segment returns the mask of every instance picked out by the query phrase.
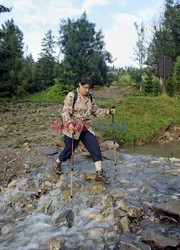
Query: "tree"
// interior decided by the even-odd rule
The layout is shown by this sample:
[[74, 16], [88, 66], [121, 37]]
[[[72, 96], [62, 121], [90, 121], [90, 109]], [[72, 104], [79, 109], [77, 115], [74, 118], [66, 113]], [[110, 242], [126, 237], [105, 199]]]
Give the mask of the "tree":
[[180, 55], [178, 58], [177, 56], [177, 60], [174, 65], [172, 77], [173, 85], [174, 92], [176, 96], [180, 96]]
[[146, 95], [148, 95], [153, 93], [153, 75], [151, 71], [149, 70], [151, 69], [147, 69], [146, 74], [144, 81], [144, 91]]
[[[87, 75], [91, 76], [96, 84], [102, 85], [107, 83], [107, 75], [108, 69], [106, 64], [107, 62], [111, 63], [112, 61], [110, 53], [105, 50], [105, 45], [103, 39], [102, 31], [95, 32], [95, 24], [88, 21], [86, 14], [85, 12], [80, 18], [75, 21], [68, 18], [67, 20], [62, 20], [60, 25], [59, 36], [59, 45], [61, 50], [64, 55], [64, 59], [62, 65], [62, 71], [64, 72], [71, 71], [71, 79], [68, 78], [68, 74], [61, 80], [65, 83], [76, 83], [79, 77], [83, 75]], [[72, 75], [74, 75], [73, 80]]]
[[13, 9], [12, 8], [8, 8], [2, 5], [0, 5], [0, 13], [9, 12]]
[[180, 53], [180, 45], [179, 47], [180, 41], [180, 5], [178, 4], [174, 4], [174, 0], [166, 0], [165, 3], [165, 9], [160, 20], [158, 24], [154, 24], [153, 29], [153, 36], [148, 49], [148, 59], [147, 61], [149, 66], [153, 68], [155, 72], [156, 67], [159, 57], [165, 55], [165, 56], [169, 56], [172, 58], [172, 62], [175, 62], [177, 57]]
[[22, 68], [23, 70], [23, 34], [18, 27], [14, 23], [13, 19], [6, 21], [5, 23], [0, 30], [0, 32], [2, 35], [0, 38], [0, 89], [1, 95], [6, 96], [10, 96], [15, 95], [18, 87], [21, 84], [23, 80], [23, 73]]
[[33, 59], [32, 54], [29, 55], [28, 54], [24, 60], [24, 77], [26, 81], [26, 82], [24, 86], [24, 90], [29, 93], [31, 93], [35, 92], [35, 84], [34, 79], [35, 65], [36, 65]]
[[[138, 64], [141, 73], [143, 66], [144, 66], [146, 61], [147, 51], [145, 44], [146, 43], [145, 36], [145, 28], [143, 22], [141, 23], [140, 28], [136, 22], [134, 24], [137, 34], [138, 38], [136, 43], [136, 47], [134, 49], [134, 62], [135, 60]], [[140, 93], [142, 90], [143, 84], [142, 79], [140, 76]]]
[[40, 53], [40, 57], [36, 65], [35, 74], [35, 86], [34, 90], [38, 91], [46, 88], [50, 86], [51, 85], [53, 85], [55, 76], [54, 74], [54, 70], [56, 63], [54, 53], [55, 55], [55, 44], [54, 37], [51, 30], [48, 30], [46, 34], [45, 33], [45, 38], [43, 38], [42, 43], [42, 52]]

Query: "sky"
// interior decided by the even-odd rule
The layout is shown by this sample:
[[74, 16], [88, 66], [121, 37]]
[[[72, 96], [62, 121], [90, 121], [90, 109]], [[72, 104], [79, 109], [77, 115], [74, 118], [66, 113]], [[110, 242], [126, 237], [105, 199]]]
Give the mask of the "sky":
[[85, 12], [86, 12], [88, 20], [96, 24], [96, 31], [102, 30], [104, 37], [105, 46], [106, 50], [110, 52], [114, 60], [113, 65], [116, 67], [137, 66], [133, 59], [134, 49], [137, 39], [137, 34], [133, 23], [136, 22], [140, 25], [142, 21], [146, 27], [147, 38], [151, 38], [151, 31], [152, 23], [159, 18], [161, 11], [162, 13], [164, 0], [1, 0], [0, 4], [9, 7], [13, 7], [13, 10], [9, 13], [2, 13], [0, 16], [0, 27], [9, 19], [13, 18], [15, 23], [24, 34], [24, 42], [27, 49], [25, 50], [27, 54], [31, 53], [36, 61], [41, 51], [41, 42], [48, 30], [52, 30], [54, 36], [57, 38], [60, 23], [62, 19], [66, 19], [68, 18], [76, 20]]

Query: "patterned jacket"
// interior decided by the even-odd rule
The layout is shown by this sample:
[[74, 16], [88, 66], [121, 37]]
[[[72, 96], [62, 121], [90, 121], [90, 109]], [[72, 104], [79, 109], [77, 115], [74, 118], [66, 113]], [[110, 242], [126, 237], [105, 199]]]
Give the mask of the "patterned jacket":
[[89, 95], [84, 97], [80, 96], [79, 89], [77, 89], [78, 96], [73, 108], [74, 99], [74, 95], [75, 95], [73, 91], [68, 93], [64, 101], [64, 104], [62, 112], [63, 126], [62, 130], [64, 134], [71, 138], [72, 136], [71, 131], [69, 131], [69, 125], [72, 121], [76, 129], [75, 130], [74, 139], [79, 139], [80, 134], [83, 130], [87, 130], [94, 134], [94, 131], [92, 127], [91, 116], [92, 115], [99, 117], [103, 117], [109, 114], [110, 114], [110, 110], [106, 108], [98, 108], [93, 97], [91, 101], [91, 99]]

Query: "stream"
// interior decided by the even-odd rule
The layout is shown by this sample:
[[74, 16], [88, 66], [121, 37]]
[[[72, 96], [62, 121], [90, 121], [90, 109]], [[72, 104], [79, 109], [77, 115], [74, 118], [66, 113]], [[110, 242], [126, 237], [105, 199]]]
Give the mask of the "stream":
[[[180, 164], [179, 153], [176, 153], [176, 147], [172, 152], [175, 157], [171, 157], [158, 153], [166, 151], [165, 149], [148, 147], [148, 155], [143, 155], [143, 149], [139, 148], [133, 149], [133, 155], [131, 149], [118, 152], [118, 158], [117, 171], [115, 171], [113, 156], [113, 150], [107, 150], [103, 152], [103, 166], [107, 173], [111, 179], [111, 184], [107, 185], [94, 181], [94, 165], [90, 158], [83, 156], [79, 153], [75, 153], [75, 169], [73, 179], [73, 198], [71, 198], [70, 186], [70, 162], [64, 162], [63, 167], [65, 174], [60, 177], [56, 176], [52, 171], [52, 167], [55, 155], [47, 155], [46, 164], [30, 170], [27, 178], [15, 179], [11, 181], [8, 185], [0, 194], [0, 250], [7, 250], [13, 249], [20, 250], [30, 250], [35, 249], [39, 250], [72, 249], [89, 250], [100, 249], [126, 249], [135, 250], [140, 249], [144, 250], [149, 249], [180, 249], [180, 229], [179, 225], [180, 207]], [[151, 156], [151, 149], [157, 151], [157, 156]]]

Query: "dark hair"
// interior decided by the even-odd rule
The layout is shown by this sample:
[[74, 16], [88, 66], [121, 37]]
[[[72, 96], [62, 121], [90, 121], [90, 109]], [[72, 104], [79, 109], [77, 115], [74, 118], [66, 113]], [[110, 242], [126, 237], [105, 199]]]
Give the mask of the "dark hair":
[[93, 86], [93, 82], [91, 77], [89, 77], [83, 76], [79, 78], [79, 81], [81, 85], [89, 84], [90, 88], [94, 87]]

